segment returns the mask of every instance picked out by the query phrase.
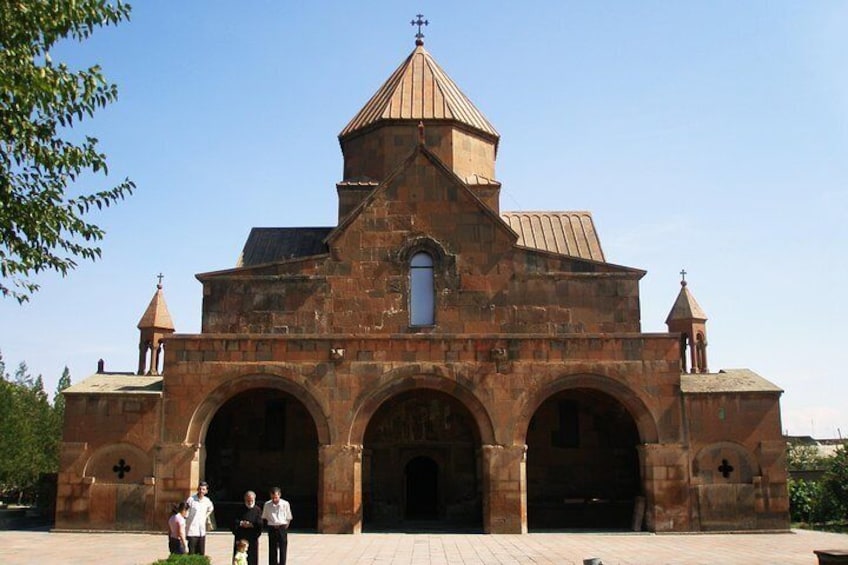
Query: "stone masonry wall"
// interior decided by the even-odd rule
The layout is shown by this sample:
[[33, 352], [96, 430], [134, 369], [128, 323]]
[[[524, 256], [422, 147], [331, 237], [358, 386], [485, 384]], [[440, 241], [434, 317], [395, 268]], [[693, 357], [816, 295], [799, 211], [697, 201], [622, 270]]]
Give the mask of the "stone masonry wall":
[[[60, 446], [60, 471], [58, 475], [56, 521], [57, 528], [80, 527], [118, 529], [146, 529], [157, 523], [153, 501], [155, 474], [153, 463], [159, 434], [162, 403], [160, 394], [127, 395], [113, 394], [66, 394], [65, 422], [63, 440]], [[122, 515], [122, 510], [131, 507], [136, 511]]]
[[[680, 442], [681, 419], [676, 394], [679, 385], [677, 342], [674, 336], [618, 334], [563, 337], [516, 335], [489, 338], [464, 334], [429, 336], [394, 335], [361, 337], [228, 335], [224, 336], [174, 336], [166, 342], [166, 403], [159, 465], [175, 477], [198, 477], [202, 459], [190, 456], [191, 446], [201, 446], [205, 429], [217, 409], [237, 392], [258, 387], [279, 388], [301, 401], [314, 418], [322, 450], [321, 463], [319, 525], [324, 531], [359, 531], [358, 485], [351, 491], [359, 476], [358, 460], [325, 456], [351, 446], [360, 450], [368, 420], [382, 402], [407, 389], [436, 389], [455, 397], [469, 409], [479, 429], [483, 449], [523, 449], [529, 419], [546, 398], [568, 388], [596, 388], [618, 399], [632, 414], [644, 442]], [[522, 525], [514, 520], [526, 513], [526, 484], [511, 496], [502, 490], [524, 475], [522, 458], [493, 459], [484, 465], [498, 473], [484, 478], [489, 487], [484, 519], [492, 531], [521, 531]], [[183, 496], [190, 485], [184, 480], [158, 492], [162, 508]], [[653, 498], [662, 504], [666, 493], [657, 491]], [[335, 495], [334, 485], [348, 485]], [[510, 461], [513, 467], [495, 461]]]
[[[689, 433], [689, 452], [693, 473], [692, 481], [693, 495], [700, 497], [702, 506], [701, 527], [707, 529], [784, 529], [788, 527], [788, 502], [786, 486], [787, 478], [784, 441], [781, 433], [779, 392], [758, 393], [749, 392], [732, 394], [689, 394], [684, 397]], [[743, 520], [746, 510], [739, 506], [740, 500], [745, 500], [748, 516]], [[712, 520], [708, 515], [707, 508], [712, 510]]]
[[402, 171], [372, 196], [368, 206], [331, 241], [331, 254], [322, 258], [204, 276], [203, 332], [221, 333], [410, 333], [408, 256], [417, 249], [425, 249], [434, 256], [436, 284], [436, 325], [441, 333], [530, 333], [559, 334], [640, 331], [638, 283], [641, 271], [514, 247], [515, 235], [492, 213], [487, 213], [462, 185], [456, 184], [421, 150]]

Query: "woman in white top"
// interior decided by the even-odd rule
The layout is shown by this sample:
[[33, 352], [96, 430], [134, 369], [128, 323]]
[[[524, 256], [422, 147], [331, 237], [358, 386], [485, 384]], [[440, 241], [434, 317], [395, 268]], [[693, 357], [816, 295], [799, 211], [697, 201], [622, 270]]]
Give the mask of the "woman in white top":
[[188, 553], [188, 544], [186, 534], [186, 516], [188, 513], [188, 505], [184, 502], [180, 502], [174, 509], [173, 513], [168, 522], [169, 532], [169, 551], [173, 554], [184, 554]]

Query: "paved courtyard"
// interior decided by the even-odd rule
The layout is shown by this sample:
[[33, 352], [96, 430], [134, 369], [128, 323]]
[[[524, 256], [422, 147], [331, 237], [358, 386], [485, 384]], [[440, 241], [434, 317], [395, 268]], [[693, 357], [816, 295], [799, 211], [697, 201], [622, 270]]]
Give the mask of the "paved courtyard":
[[[605, 565], [628, 564], [740, 564], [811, 565], [817, 563], [813, 549], [848, 549], [848, 535], [796, 530], [791, 533], [771, 534], [703, 534], [681, 535], [570, 533], [545, 533], [518, 535], [372, 533], [360, 535], [325, 535], [306, 533], [292, 533], [289, 538], [289, 564], [376, 564], [383, 565], [418, 564], [471, 565], [508, 564], [582, 564], [584, 559], [598, 557]], [[0, 561], [3, 565], [18, 564], [149, 564], [168, 555], [166, 534], [92, 533], [70, 533], [39, 531], [0, 531]], [[229, 565], [232, 536], [221, 531], [210, 535], [207, 541], [207, 552], [215, 565]], [[268, 563], [264, 536], [260, 548], [260, 564]]]

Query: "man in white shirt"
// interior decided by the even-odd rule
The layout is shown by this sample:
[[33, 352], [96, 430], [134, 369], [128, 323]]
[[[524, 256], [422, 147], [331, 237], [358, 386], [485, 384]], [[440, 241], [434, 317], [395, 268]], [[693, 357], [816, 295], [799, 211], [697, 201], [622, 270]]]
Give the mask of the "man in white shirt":
[[197, 493], [189, 497], [186, 502], [189, 510], [186, 519], [186, 532], [188, 541], [189, 553], [203, 555], [205, 554], [205, 538], [207, 531], [207, 521], [214, 510], [214, 506], [211, 500], [206, 495], [208, 491], [208, 482], [202, 481], [198, 484]]
[[289, 502], [281, 498], [281, 491], [280, 487], [273, 487], [270, 492], [271, 500], [264, 503], [262, 517], [268, 531], [269, 549], [269, 565], [285, 565], [287, 552], [287, 530], [293, 518]]

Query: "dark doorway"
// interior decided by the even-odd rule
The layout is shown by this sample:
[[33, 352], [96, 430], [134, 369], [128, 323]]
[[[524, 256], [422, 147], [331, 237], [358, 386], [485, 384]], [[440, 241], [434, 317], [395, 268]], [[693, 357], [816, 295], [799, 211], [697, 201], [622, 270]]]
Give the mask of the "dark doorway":
[[371, 419], [365, 433], [362, 466], [362, 485], [364, 528], [368, 531], [480, 531], [482, 524], [482, 495], [478, 454], [480, 442], [476, 423], [468, 409], [454, 397], [442, 392], [430, 390], [413, 390], [396, 396], [384, 402]]
[[571, 389], [554, 395], [541, 405], [531, 420], [527, 435], [527, 473], [528, 525], [531, 530], [583, 529], [594, 530], [622, 530], [631, 528], [636, 497], [641, 494], [640, 466], [636, 446], [641, 442], [634, 418], [618, 400], [600, 391], [589, 389]]
[[278, 390], [262, 388], [246, 391], [232, 397], [217, 411], [210, 424], [205, 439], [205, 473], [201, 476], [210, 483], [210, 495], [215, 505], [215, 516], [220, 528], [226, 528], [242, 505], [244, 492], [248, 490], [255, 491], [260, 502], [268, 499], [268, 490], [274, 486], [280, 486], [284, 499], [288, 499], [297, 518], [294, 527], [311, 529], [316, 527], [317, 516], [318, 462], [318, 443], [316, 426], [305, 406], [293, 396]]
[[432, 520], [438, 518], [438, 465], [434, 460], [428, 457], [421, 456], [414, 458], [407, 463], [405, 471], [406, 481], [406, 497], [405, 518], [412, 520]]

